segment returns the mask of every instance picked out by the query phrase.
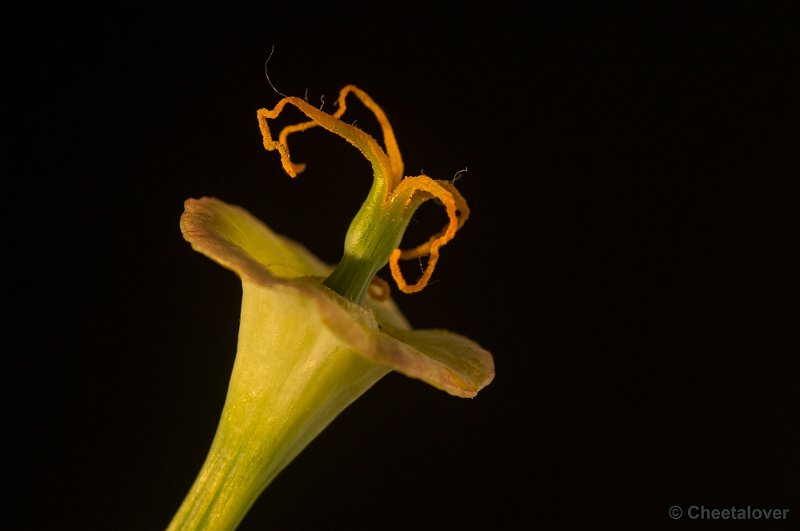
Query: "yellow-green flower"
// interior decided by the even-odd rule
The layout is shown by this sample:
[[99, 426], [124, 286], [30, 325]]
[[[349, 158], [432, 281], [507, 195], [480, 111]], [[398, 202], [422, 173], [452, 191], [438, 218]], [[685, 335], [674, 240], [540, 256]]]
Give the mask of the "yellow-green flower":
[[[440, 247], [450, 241], [469, 214], [465, 202], [451, 183], [423, 176], [402, 178], [402, 163], [392, 130], [382, 110], [362, 91], [350, 85], [341, 90], [338, 111], [331, 116], [297, 98], [283, 98], [274, 109], [257, 111], [266, 149], [279, 149], [285, 170], [294, 177], [303, 167], [290, 161], [286, 135], [319, 125], [341, 136], [363, 152], [372, 163], [375, 179], [368, 197], [348, 230], [343, 258], [335, 268], [320, 261], [299, 244], [277, 234], [241, 208], [213, 198], [187, 199], [181, 222], [182, 232], [193, 248], [237, 274], [242, 281], [243, 295], [237, 354], [220, 423], [208, 457], [169, 529], [234, 529], [263, 490], [280, 471], [345, 408], [392, 369], [428, 383], [457, 397], [473, 397], [495, 377], [492, 355], [468, 338], [440, 329], [413, 330], [388, 295], [388, 286], [373, 277], [388, 262], [401, 290], [413, 293], [425, 286], [435, 266]], [[438, 199], [448, 211], [449, 226], [424, 244], [407, 251], [396, 249], [411, 216], [420, 204], [429, 199]], [[345, 110], [345, 98], [352, 92], [376, 115], [384, 134], [385, 151], [373, 137], [339, 119]], [[284, 128], [275, 142], [267, 121], [276, 117], [287, 103], [296, 106], [312, 120]], [[406, 284], [397, 265], [398, 259], [429, 255], [423, 278], [412, 285]]]

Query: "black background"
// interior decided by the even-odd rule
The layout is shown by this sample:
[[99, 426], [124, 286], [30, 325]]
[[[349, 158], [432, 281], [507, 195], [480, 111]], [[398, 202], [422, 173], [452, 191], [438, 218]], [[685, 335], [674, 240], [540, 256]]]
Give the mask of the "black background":
[[[7, 529], [162, 529], [167, 525], [198, 471], [214, 433], [235, 352], [241, 288], [236, 276], [191, 250], [177, 227], [184, 199], [209, 195], [243, 207], [331, 263], [338, 260], [344, 231], [370, 186], [369, 166], [349, 144], [317, 130], [294, 142], [294, 156], [309, 166], [295, 181], [282, 172], [277, 154], [262, 150], [255, 112], [280, 100], [264, 75], [265, 60], [275, 88], [331, 109], [340, 87], [351, 82], [366, 90], [390, 115], [408, 173], [447, 179], [466, 167], [458, 184], [473, 212], [462, 233], [444, 249], [432, 285], [420, 294], [394, 296], [414, 326], [447, 328], [473, 338], [495, 354], [497, 378], [473, 400], [459, 399], [392, 373], [349, 408], [276, 479], [247, 516], [240, 529], [643, 529], [716, 528], [713, 522], [670, 521], [670, 505], [790, 507], [789, 524], [798, 520], [798, 368], [800, 313], [797, 234], [798, 112], [797, 14], [789, 2], [684, 2], [639, 5], [563, 3], [511, 8], [495, 1], [477, 8], [375, 3], [178, 9], [46, 10], [8, 21], [18, 35], [6, 43], [13, 95], [5, 103], [13, 135], [6, 147], [19, 165], [9, 170], [6, 206], [8, 299], [16, 302], [6, 330], [6, 422], [9, 431]], [[440, 211], [423, 208], [409, 238], [421, 238], [444, 222]], [[353, 113], [360, 126], [371, 127], [368, 116]]]

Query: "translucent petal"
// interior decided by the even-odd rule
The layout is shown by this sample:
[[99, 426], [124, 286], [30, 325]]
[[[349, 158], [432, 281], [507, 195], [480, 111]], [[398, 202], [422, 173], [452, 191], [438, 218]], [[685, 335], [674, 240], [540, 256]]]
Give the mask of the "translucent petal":
[[[322, 324], [351, 349], [367, 359], [460, 397], [474, 397], [478, 391], [490, 383], [494, 376], [494, 364], [490, 353], [468, 338], [443, 330], [410, 330], [407, 322], [392, 300], [377, 301], [368, 298], [363, 306], [344, 299], [323, 285], [318, 277], [331, 269], [298, 244], [276, 234], [244, 210], [215, 199], [188, 200], [181, 224], [185, 236], [195, 249], [238, 274], [246, 284], [251, 283], [277, 290], [301, 295], [308, 303], [316, 306]], [[309, 276], [299, 278], [302, 272]]]
[[181, 221], [181, 229], [193, 248], [241, 276], [258, 278], [263, 274], [262, 267], [276, 277], [288, 279], [304, 276], [324, 276], [330, 272], [331, 267], [318, 259], [301, 245], [274, 232], [244, 209], [209, 197], [185, 201], [185, 209]]

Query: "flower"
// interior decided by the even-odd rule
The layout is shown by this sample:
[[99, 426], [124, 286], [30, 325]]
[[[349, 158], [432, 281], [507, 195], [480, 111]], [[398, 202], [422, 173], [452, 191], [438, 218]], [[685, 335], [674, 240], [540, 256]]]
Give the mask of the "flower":
[[[257, 112], [266, 148], [279, 150], [286, 172], [295, 176], [303, 167], [290, 161], [286, 135], [320, 125], [346, 138], [372, 160], [376, 176], [370, 195], [348, 231], [343, 260], [335, 267], [322, 262], [299, 244], [274, 232], [243, 209], [209, 197], [187, 200], [180, 224], [184, 237], [194, 249], [234, 272], [242, 280], [243, 294], [237, 353], [220, 422], [207, 458], [190, 491], [168, 529], [234, 529], [271, 480], [345, 408], [391, 370], [422, 380], [457, 397], [473, 397], [495, 377], [492, 355], [467, 337], [439, 329], [413, 330], [387, 293], [387, 286], [373, 280], [374, 273], [391, 259], [393, 273], [401, 289], [417, 292], [429, 279], [441, 246], [449, 241], [467, 217], [466, 203], [453, 186], [424, 176], [400, 178], [403, 163], [384, 113], [360, 90], [350, 85], [341, 91], [338, 111], [331, 116], [296, 98], [284, 98], [274, 109]], [[423, 200], [438, 198], [448, 210], [449, 226], [424, 244], [407, 252], [395, 249], [413, 211]], [[379, 117], [388, 151], [384, 152], [368, 134], [340, 120], [346, 95], [353, 92]], [[267, 123], [287, 104], [293, 104], [313, 120], [283, 129], [278, 141], [273, 141]], [[396, 267], [398, 258], [430, 254], [424, 278], [409, 287]]]

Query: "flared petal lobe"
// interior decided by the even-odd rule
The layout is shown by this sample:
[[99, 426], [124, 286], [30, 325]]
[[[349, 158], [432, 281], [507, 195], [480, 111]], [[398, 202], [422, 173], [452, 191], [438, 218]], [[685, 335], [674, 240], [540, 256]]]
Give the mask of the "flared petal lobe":
[[257, 284], [268, 288], [300, 293], [318, 309], [322, 324], [353, 350], [368, 360], [419, 380], [459, 397], [473, 397], [494, 378], [494, 363], [490, 353], [468, 338], [443, 330], [412, 330], [405, 318], [391, 299], [379, 301], [367, 296], [362, 306], [346, 300], [321, 284], [321, 279], [331, 268], [297, 243], [275, 233], [243, 209], [212, 198], [187, 199], [181, 226], [185, 237], [194, 248], [239, 275], [243, 282]]
[[185, 201], [185, 207], [180, 226], [185, 238], [191, 243], [193, 248], [234, 272], [241, 277], [250, 278], [255, 281], [263, 276], [265, 270], [275, 277], [288, 279], [306, 276], [322, 276], [330, 273], [331, 267], [318, 259], [301, 245], [274, 232], [241, 207], [231, 205], [210, 197]]

